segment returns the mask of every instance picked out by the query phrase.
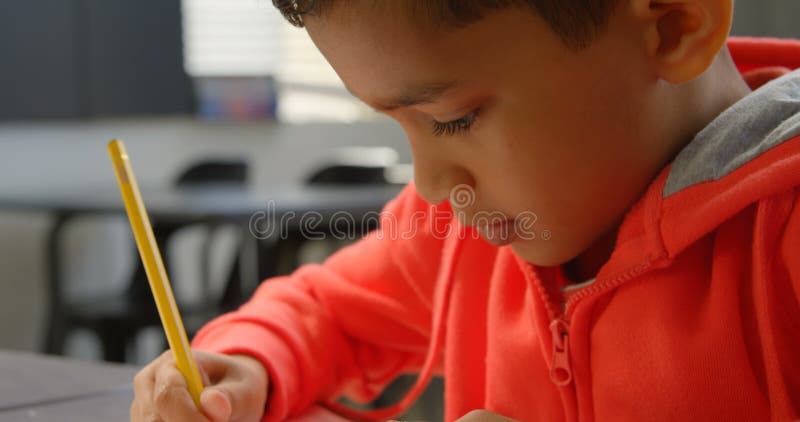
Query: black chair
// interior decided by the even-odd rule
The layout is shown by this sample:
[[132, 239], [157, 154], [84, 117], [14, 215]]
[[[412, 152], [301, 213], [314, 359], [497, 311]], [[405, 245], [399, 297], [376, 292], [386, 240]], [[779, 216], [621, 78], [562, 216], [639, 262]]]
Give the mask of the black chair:
[[[66, 340], [71, 331], [81, 328], [87, 329], [96, 334], [102, 344], [103, 356], [106, 361], [125, 362], [128, 348], [142, 328], [161, 325], [139, 255], [135, 257], [135, 268], [123, 293], [115, 296], [86, 298], [79, 301], [70, 301], [65, 298], [60, 263], [60, 239], [63, 228], [78, 216], [70, 213], [59, 213], [51, 230], [48, 244], [50, 265], [50, 313], [47, 322], [44, 350], [50, 354], [63, 354]], [[247, 164], [242, 161], [224, 161], [212, 160], [194, 164], [181, 173], [176, 182], [176, 188], [193, 187], [209, 185], [239, 187], [247, 182]], [[203, 303], [194, 308], [180, 307], [187, 330], [191, 334], [207, 319], [223, 310], [236, 306], [235, 302], [244, 296], [240, 289], [242, 272], [237, 263], [232, 263], [231, 275], [221, 302], [209, 297], [207, 268], [203, 268]], [[208, 234], [203, 246], [204, 256], [201, 263], [208, 262], [210, 234], [219, 227], [220, 222], [151, 218], [155, 238], [167, 266], [170, 261], [168, 242], [181, 230], [200, 224], [207, 226]]]
[[[50, 259], [50, 292], [51, 303], [44, 352], [62, 355], [67, 334], [77, 328], [85, 328], [97, 334], [101, 341], [105, 360], [123, 362], [126, 357], [126, 350], [142, 328], [161, 325], [150, 291], [144, 270], [137, 255], [135, 259], [137, 265], [124, 293], [115, 297], [93, 298], [78, 302], [68, 302], [63, 298], [59, 259], [59, 235], [63, 227], [76, 216], [60, 212], [57, 217], [48, 242]], [[289, 273], [300, 265], [299, 252], [307, 241], [298, 228], [287, 230], [285, 238], [258, 240], [247, 232], [238, 245], [235, 254], [237, 262], [233, 263], [222, 295], [195, 308], [180, 306], [186, 328], [190, 335], [212, 316], [236, 308], [250, 296], [260, 281], [272, 276]], [[356, 156], [341, 155], [327, 165], [312, 172], [306, 183], [317, 187], [399, 183], [386, 178], [387, 170], [396, 164], [388, 160], [373, 160], [386, 152], [363, 150]], [[208, 161], [191, 166], [177, 178], [176, 186], [187, 188], [224, 185], [238, 188], [246, 183], [247, 169], [244, 163], [236, 161]], [[167, 243], [179, 230], [202, 223], [211, 234], [221, 223], [212, 221], [159, 220], [154, 217], [151, 221], [156, 239], [166, 265], [170, 263]], [[202, 282], [203, 297], [208, 298], [208, 274], [205, 272]], [[356, 228], [361, 233], [374, 229], [378, 222], [369, 220], [366, 227]], [[203, 246], [203, 262], [208, 262], [210, 244], [207, 239]]]

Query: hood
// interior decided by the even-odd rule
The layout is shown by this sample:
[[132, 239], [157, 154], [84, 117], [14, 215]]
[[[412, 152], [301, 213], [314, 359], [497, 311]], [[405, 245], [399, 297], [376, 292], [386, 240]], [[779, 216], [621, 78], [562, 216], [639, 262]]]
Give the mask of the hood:
[[693, 138], [651, 184], [644, 196], [629, 212], [620, 228], [616, 250], [601, 272], [608, 276], [654, 262], [668, 260], [742, 210], [763, 198], [800, 186], [800, 69], [800, 41], [746, 38], [732, 38], [728, 45], [736, 65], [753, 91], [723, 112]]

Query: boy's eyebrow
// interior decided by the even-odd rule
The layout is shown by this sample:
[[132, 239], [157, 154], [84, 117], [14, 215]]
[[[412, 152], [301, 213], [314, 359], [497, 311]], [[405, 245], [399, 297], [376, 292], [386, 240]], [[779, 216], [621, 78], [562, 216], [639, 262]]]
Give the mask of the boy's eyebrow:
[[395, 97], [387, 100], [383, 100], [377, 103], [372, 106], [378, 111], [390, 111], [399, 108], [434, 102], [439, 97], [456, 85], [458, 81], [451, 81], [429, 82], [414, 85], [406, 88], [402, 93]]

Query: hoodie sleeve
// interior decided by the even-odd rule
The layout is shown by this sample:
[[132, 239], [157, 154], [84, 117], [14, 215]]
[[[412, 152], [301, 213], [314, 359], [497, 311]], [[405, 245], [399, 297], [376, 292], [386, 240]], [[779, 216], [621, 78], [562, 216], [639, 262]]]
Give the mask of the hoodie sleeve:
[[430, 206], [418, 196], [413, 185], [409, 185], [381, 212], [380, 227], [361, 240], [337, 252], [321, 265], [305, 265], [290, 275], [266, 280], [247, 303], [237, 310], [217, 318], [201, 329], [193, 341], [193, 348], [228, 354], [247, 354], [258, 358], [267, 368], [270, 378], [270, 393], [265, 420], [280, 420], [300, 412], [316, 401], [338, 397], [343, 394], [360, 401], [373, 399], [400, 372], [419, 369], [427, 348], [431, 326], [433, 293], [440, 262], [444, 233], [434, 229], [451, 220], [448, 206]]

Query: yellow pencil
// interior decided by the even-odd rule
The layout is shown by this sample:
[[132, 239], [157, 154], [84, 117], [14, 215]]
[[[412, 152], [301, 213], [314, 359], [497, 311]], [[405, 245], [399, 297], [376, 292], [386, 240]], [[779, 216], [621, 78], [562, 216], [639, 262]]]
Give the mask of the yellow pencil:
[[197, 408], [201, 410], [200, 397], [203, 387], [200, 375], [195, 361], [191, 353], [189, 342], [174, 297], [152, 228], [123, 142], [119, 140], [113, 140], [107, 145], [112, 160], [122, 196], [138, 248], [167, 338], [176, 360], [177, 367], [186, 380], [189, 392]]

